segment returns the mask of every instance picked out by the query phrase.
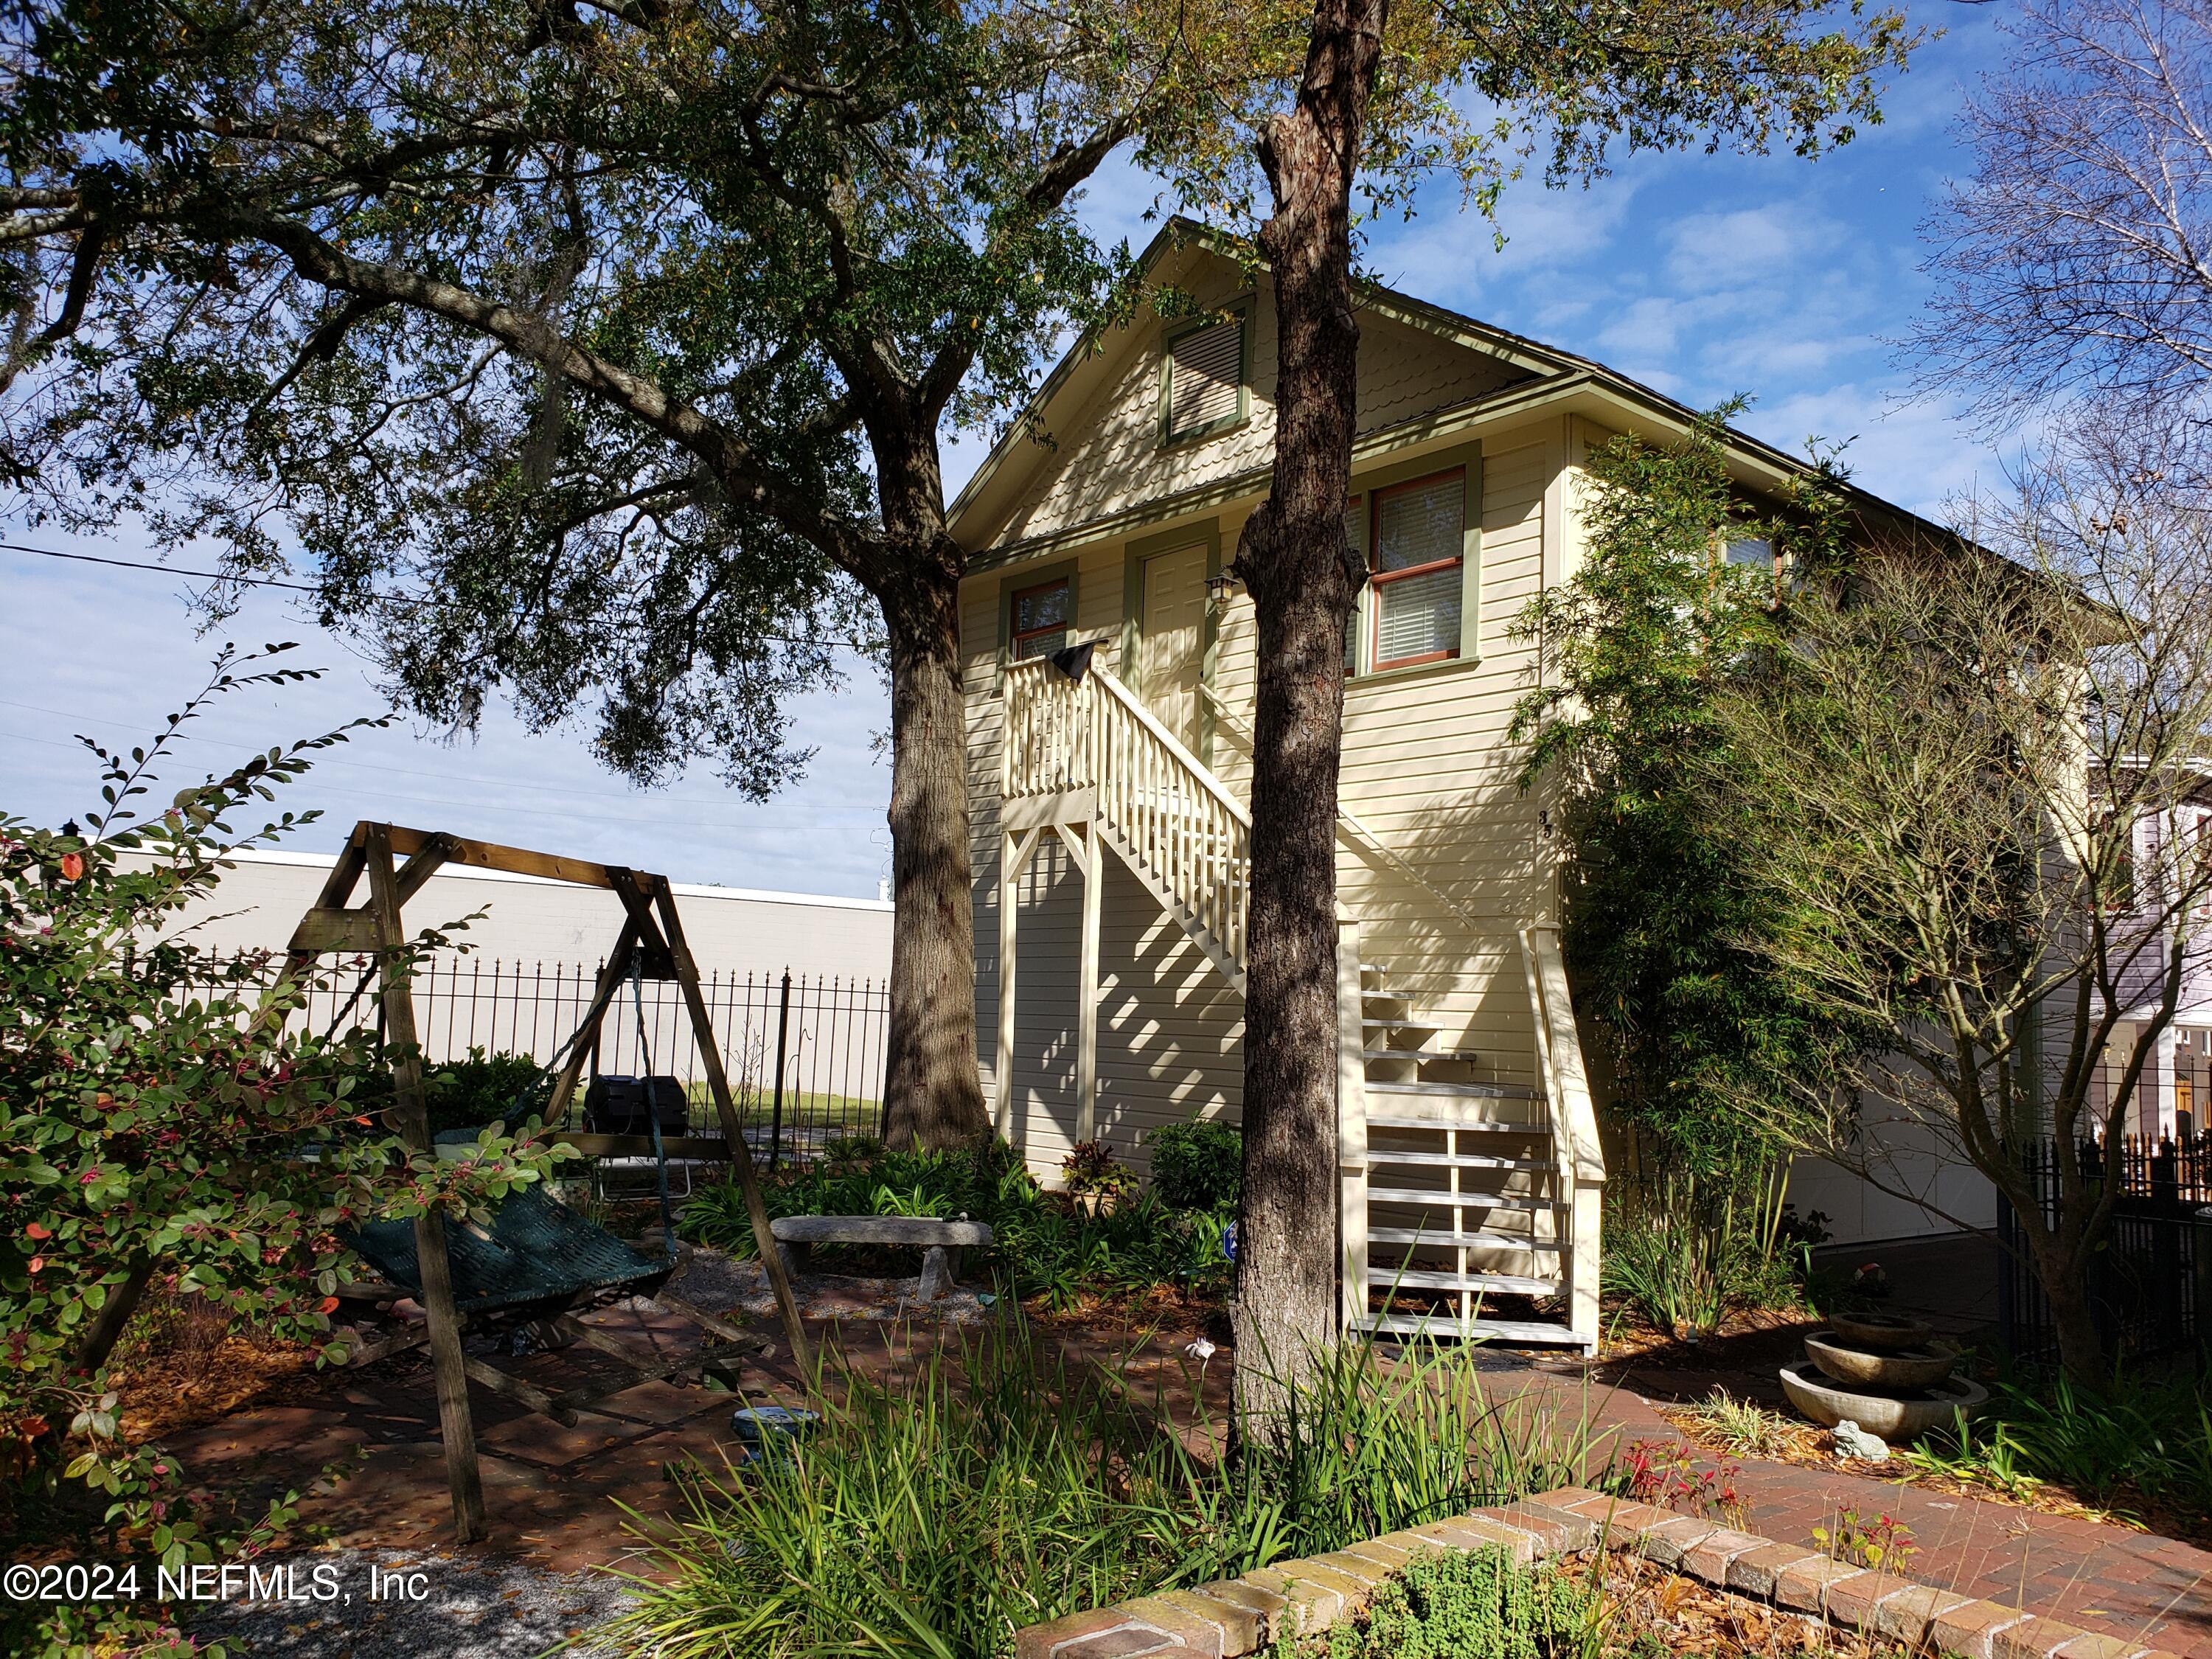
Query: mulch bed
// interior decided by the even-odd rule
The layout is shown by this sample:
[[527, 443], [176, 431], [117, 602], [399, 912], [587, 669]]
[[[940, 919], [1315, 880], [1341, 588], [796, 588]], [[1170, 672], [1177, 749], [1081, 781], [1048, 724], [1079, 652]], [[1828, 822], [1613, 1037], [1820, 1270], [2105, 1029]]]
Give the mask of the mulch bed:
[[235, 1330], [210, 1343], [143, 1350], [125, 1354], [111, 1372], [125, 1433], [134, 1443], [156, 1441], [261, 1405], [303, 1402], [321, 1395], [343, 1372], [315, 1366], [317, 1349], [312, 1345], [279, 1341]]
[[1822, 1620], [1717, 1591], [1626, 1551], [1604, 1552], [1603, 1653], [1626, 1659], [1662, 1654], [1698, 1655], [1703, 1659], [1749, 1659], [1750, 1656], [1802, 1656], [1804, 1659], [1903, 1659], [1905, 1650], [1894, 1644], [1830, 1627]]

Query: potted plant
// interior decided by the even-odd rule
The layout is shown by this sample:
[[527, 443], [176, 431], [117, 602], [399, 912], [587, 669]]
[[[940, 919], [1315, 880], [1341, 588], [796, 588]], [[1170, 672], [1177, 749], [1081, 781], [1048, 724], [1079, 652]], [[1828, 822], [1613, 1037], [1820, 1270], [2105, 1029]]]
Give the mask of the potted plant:
[[1094, 1217], [1113, 1209], [1136, 1186], [1133, 1172], [1114, 1158], [1103, 1141], [1094, 1139], [1075, 1143], [1062, 1162], [1066, 1192], [1083, 1212]]

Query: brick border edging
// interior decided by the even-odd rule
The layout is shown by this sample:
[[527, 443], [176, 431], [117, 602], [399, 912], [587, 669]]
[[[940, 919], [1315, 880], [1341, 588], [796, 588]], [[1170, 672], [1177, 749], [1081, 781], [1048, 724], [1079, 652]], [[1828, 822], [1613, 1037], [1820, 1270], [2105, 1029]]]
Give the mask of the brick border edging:
[[1884, 1572], [1847, 1566], [1818, 1552], [1574, 1486], [1392, 1534], [1316, 1558], [1290, 1560], [1237, 1578], [1150, 1595], [1017, 1631], [1015, 1659], [1241, 1659], [1270, 1645], [1285, 1628], [1316, 1634], [1358, 1613], [1377, 1587], [1418, 1552], [1502, 1547], [1517, 1564], [1605, 1547], [1636, 1550], [1650, 1559], [1711, 1586], [1901, 1644], [1972, 1659], [2176, 1659], [2168, 1652]]

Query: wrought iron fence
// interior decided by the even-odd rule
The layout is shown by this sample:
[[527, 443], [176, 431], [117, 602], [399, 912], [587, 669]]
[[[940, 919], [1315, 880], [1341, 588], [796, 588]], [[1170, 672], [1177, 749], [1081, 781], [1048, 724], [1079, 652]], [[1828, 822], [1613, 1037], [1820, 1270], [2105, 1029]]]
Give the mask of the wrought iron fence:
[[[2212, 1352], [2212, 1136], [2185, 1130], [2179, 1139], [2124, 1137], [2118, 1155], [2118, 1190], [2106, 1246], [2091, 1256], [2087, 1288], [2093, 1312], [2107, 1352], [2135, 1361], [2194, 1357], [2201, 1364]], [[2029, 1257], [2024, 1228], [2012, 1204], [1999, 1197], [1999, 1234], [2005, 1249], [1999, 1284], [1999, 1339], [2014, 1358], [2047, 1362], [2057, 1357], [2057, 1333], [2049, 1303]], [[2019, 1148], [2020, 1166], [2046, 1226], [2056, 1224], [2059, 1206], [2058, 1146], [2047, 1138]], [[2099, 1189], [2105, 1178], [2106, 1146], [2096, 1139], [2084, 1139], [2076, 1149], [2081, 1165]]]
[[[834, 1136], [879, 1134], [889, 1006], [887, 985], [870, 980], [783, 972], [707, 974], [701, 987], [747, 1141], [772, 1158], [819, 1145]], [[589, 1006], [602, 965], [444, 957], [420, 965], [412, 983], [417, 1027], [426, 1061], [437, 1065], [466, 1060], [473, 1051], [526, 1054], [544, 1064], [551, 1062]], [[635, 1000], [626, 986], [606, 1014], [592, 1070], [599, 1074], [678, 1076], [686, 1085], [693, 1132], [711, 1137], [720, 1133], [696, 1038], [676, 983], [647, 979]], [[293, 1020], [319, 1034], [337, 1023], [373, 1025], [379, 1018], [370, 959], [341, 959], [313, 985]], [[244, 961], [274, 970], [273, 955], [240, 953]]]

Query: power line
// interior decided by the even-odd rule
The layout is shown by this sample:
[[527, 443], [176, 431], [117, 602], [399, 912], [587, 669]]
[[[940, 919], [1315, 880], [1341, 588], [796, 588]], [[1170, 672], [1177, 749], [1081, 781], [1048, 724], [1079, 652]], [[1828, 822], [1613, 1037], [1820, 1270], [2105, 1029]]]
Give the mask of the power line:
[[[565, 819], [626, 825], [642, 830], [705, 829], [728, 831], [751, 828], [731, 818], [700, 820], [660, 818], [646, 812], [611, 815], [561, 808], [560, 814]], [[538, 804], [503, 805], [480, 798], [463, 801], [358, 789], [354, 793], [369, 793], [374, 800], [441, 807], [461, 812], [485, 811], [515, 816], [543, 817], [549, 808]], [[0, 730], [0, 739], [75, 750], [79, 745]], [[794, 826], [810, 833], [830, 832], [845, 827], [814, 823]], [[661, 799], [665, 804], [678, 806], [700, 804]], [[639, 801], [641, 807], [654, 797]], [[623, 799], [600, 795], [595, 799]]]
[[[315, 586], [276, 579], [182, 569], [169, 566], [0, 541], [0, 550], [40, 556], [234, 585], [266, 587], [318, 595], [322, 590]], [[759, 638], [787, 644], [819, 646], [846, 649], [866, 654], [883, 649], [884, 641], [800, 636], [761, 631]], [[459, 602], [427, 597], [382, 594], [374, 596], [377, 602], [422, 608], [470, 609]], [[519, 616], [531, 614], [519, 606], [511, 613]]]
[[[402, 768], [326, 754], [319, 756], [313, 763], [318, 770], [329, 767], [372, 770], [449, 784], [474, 786], [492, 790], [551, 793], [597, 800], [642, 803], [649, 799], [667, 801], [676, 798], [658, 792], [608, 791], [524, 782], [467, 774], [454, 774]], [[0, 707], [36, 713], [125, 732], [143, 732], [144, 728], [129, 722], [0, 698]], [[267, 746], [212, 738], [191, 731], [179, 731], [178, 738], [204, 745], [230, 748], [240, 752], [264, 753]], [[15, 732], [0, 732], [15, 740], [82, 750], [81, 744]]]

